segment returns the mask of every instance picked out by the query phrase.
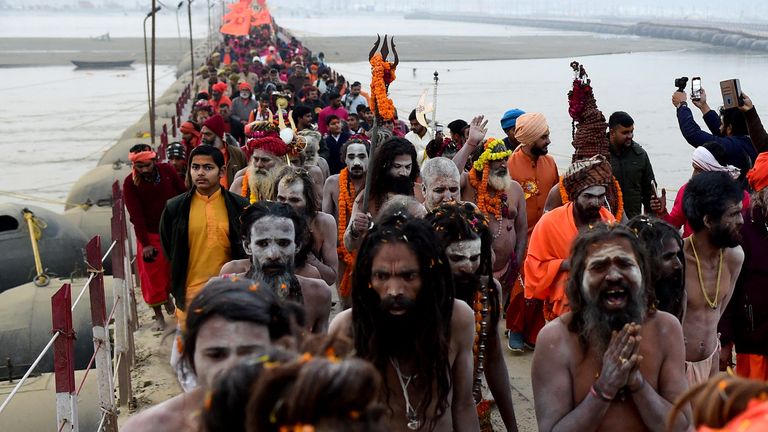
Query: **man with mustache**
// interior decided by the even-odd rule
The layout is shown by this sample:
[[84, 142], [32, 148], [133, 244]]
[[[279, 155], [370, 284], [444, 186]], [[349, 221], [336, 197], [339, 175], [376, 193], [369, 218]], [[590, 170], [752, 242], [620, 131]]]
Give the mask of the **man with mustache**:
[[298, 214], [306, 220], [313, 245], [312, 250], [307, 257], [307, 263], [317, 268], [325, 282], [330, 286], [336, 284], [338, 262], [337, 249], [336, 222], [332, 216], [321, 211], [317, 196], [313, 188], [312, 180], [308, 172], [302, 168], [286, 167], [281, 170], [276, 179], [274, 185], [276, 193], [276, 201], [290, 205]]
[[249, 139], [246, 145], [247, 150], [251, 152], [250, 162], [247, 167], [239, 172], [230, 189], [231, 192], [236, 193], [248, 199], [251, 204], [263, 200], [270, 200], [274, 198], [274, 179], [278, 172], [285, 164], [285, 157], [289, 149], [279, 136], [272, 135]]
[[419, 168], [415, 148], [409, 141], [403, 138], [394, 137], [380, 143], [369, 166], [373, 170], [371, 178], [368, 214], [361, 211], [364, 193], [358, 193], [344, 236], [344, 244], [348, 251], [356, 250], [362, 241], [363, 234], [367, 232], [382, 205], [390, 198], [395, 195], [415, 195], [415, 182], [419, 175]]
[[568, 310], [568, 299], [565, 295], [565, 285], [569, 275], [571, 246], [578, 233], [601, 221], [614, 222], [614, 218], [608, 210], [603, 207], [606, 195], [607, 185], [612, 179], [610, 163], [600, 154], [591, 158], [575, 162], [568, 168], [562, 180], [569, 199], [568, 203], [544, 214], [534, 228], [528, 248], [524, 270], [526, 277], [524, 290], [526, 299], [536, 299], [544, 301], [544, 319], [552, 320]]
[[246, 254], [250, 255], [250, 260], [237, 260], [229, 262], [221, 268], [220, 275], [236, 274], [258, 281], [262, 281], [282, 299], [304, 304], [306, 329], [313, 333], [323, 333], [327, 332], [331, 303], [331, 294], [329, 286], [321, 280], [303, 277], [295, 274], [295, 256], [308, 229], [305, 219], [295, 212], [289, 205], [272, 201], [261, 201], [246, 208], [240, 218], [242, 222], [242, 244]]
[[[525, 113], [516, 118], [513, 127], [517, 145], [508, 159], [507, 167], [511, 178], [520, 184], [523, 190], [526, 204], [527, 240], [529, 242], [534, 227], [543, 214], [548, 192], [559, 180], [557, 168], [554, 158], [547, 154], [550, 143], [550, 131], [545, 117], [540, 113]], [[514, 284], [506, 314], [506, 326], [509, 332], [507, 347], [515, 354], [522, 354], [526, 345], [530, 347], [534, 346], [538, 332], [545, 325], [542, 314], [543, 303], [536, 299], [525, 299], [523, 287], [525, 276], [521, 271], [521, 276]]]
[[351, 218], [354, 202], [358, 194], [364, 190], [369, 160], [368, 155], [371, 144], [366, 140], [355, 138], [344, 143], [341, 150], [346, 166], [340, 173], [328, 177], [324, 185], [322, 206], [323, 212], [332, 215], [336, 221], [337, 250], [338, 258], [338, 275], [337, 286], [342, 307], [349, 307], [349, 300], [350, 278], [354, 257], [346, 248], [343, 241], [347, 223]]
[[434, 157], [425, 161], [421, 169], [422, 177], [422, 191], [425, 199], [424, 204], [427, 211], [432, 211], [440, 205], [451, 202], [461, 202], [461, 191], [460, 186], [461, 180], [461, 176], [455, 164], [449, 159], [445, 157]]
[[720, 344], [717, 329], [718, 323], [730, 299], [744, 260], [744, 251], [739, 245], [741, 241], [741, 229], [744, 222], [742, 214], [743, 193], [739, 184], [724, 172], [704, 172], [694, 177], [688, 182], [683, 200], [683, 211], [694, 233], [684, 240], [685, 265], [688, 270], [685, 277], [687, 304], [683, 325], [686, 347], [686, 375], [691, 386], [705, 381], [719, 371]]
[[657, 309], [672, 314], [682, 323], [686, 304], [684, 255], [683, 250], [683, 241], [678, 230], [666, 222], [643, 215], [639, 215], [628, 221], [627, 226], [635, 232], [649, 258], [650, 264], [649, 275], [657, 302]]
[[374, 364], [384, 378], [384, 391], [381, 398], [390, 408], [384, 414], [385, 430], [397, 432], [413, 430], [479, 432], [479, 426], [472, 396], [472, 355], [474, 320], [472, 310], [462, 301], [454, 299], [450, 267], [444, 253], [437, 248], [438, 240], [432, 228], [422, 219], [410, 218], [398, 213], [377, 223], [364, 238], [358, 252], [352, 277], [352, 308], [342, 312], [334, 318], [329, 332], [353, 338], [357, 356]]
[[519, 269], [522, 265], [527, 241], [527, 216], [524, 192], [519, 184], [510, 178], [506, 162], [512, 152], [508, 150], [502, 140], [490, 138], [483, 143], [482, 153], [475, 152], [485, 135], [487, 122], [482, 115], [474, 118], [470, 124], [469, 137], [465, 146], [454, 156], [453, 160], [458, 169], [463, 170], [468, 156], [474, 152], [472, 169], [462, 174], [461, 187], [462, 200], [474, 203], [489, 218], [489, 228], [493, 235], [493, 251], [495, 255], [493, 268], [494, 276], [502, 283], [502, 302], [506, 305], [517, 278]]
[[[653, 290], [649, 288], [648, 263], [635, 233], [622, 225], [597, 222], [592, 228], [579, 234], [573, 245], [572, 271], [566, 287], [572, 310], [546, 324], [539, 334], [532, 363], [532, 381], [538, 427], [542, 432], [558, 430], [581, 431], [655, 431], [665, 424], [672, 405], [687, 389], [683, 370], [684, 354], [682, 328], [674, 316], [655, 309]], [[686, 431], [690, 426], [691, 409], [686, 406], [681, 415], [671, 419], [669, 431]]]
[[[501, 313], [500, 294], [501, 286], [493, 277], [492, 272], [491, 234], [486, 217], [471, 203], [445, 203], [432, 210], [425, 218], [433, 227], [440, 241], [438, 247], [444, 249], [450, 265], [455, 287], [456, 298], [465, 302], [475, 311], [476, 317], [473, 371], [473, 395], [477, 408], [482, 430], [489, 430], [490, 422], [490, 409], [483, 403], [482, 380], [484, 375], [492, 396], [498, 407], [507, 431], [517, 431], [517, 425], [512, 401], [508, 374], [502, 350], [498, 329], [499, 320]], [[430, 162], [437, 159], [430, 159], [425, 165]]]
[[165, 305], [167, 313], [172, 314], [174, 310], [173, 303], [169, 296], [170, 288], [169, 263], [165, 256], [158, 251], [161, 247], [159, 229], [161, 215], [167, 200], [187, 191], [182, 179], [170, 165], [157, 162], [157, 155], [147, 144], [137, 144], [130, 149], [129, 156], [134, 171], [124, 179], [123, 188], [125, 202], [137, 239], [137, 264], [141, 285], [141, 289], [144, 300], [154, 311], [155, 319], [152, 330], [163, 330], [166, 326], [161, 306]]

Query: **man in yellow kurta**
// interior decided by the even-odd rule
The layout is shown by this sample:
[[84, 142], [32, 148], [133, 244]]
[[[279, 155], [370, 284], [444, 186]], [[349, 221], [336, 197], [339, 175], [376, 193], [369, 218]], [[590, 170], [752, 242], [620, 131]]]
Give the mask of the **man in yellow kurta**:
[[606, 187], [612, 180], [611, 164], [601, 154], [591, 158], [574, 162], [568, 169], [563, 178], [563, 184], [568, 194], [569, 202], [543, 215], [535, 227], [531, 236], [524, 268], [526, 277], [525, 298], [544, 300], [544, 318], [549, 321], [568, 311], [568, 300], [565, 295], [565, 286], [570, 268], [570, 259], [571, 246], [579, 231], [589, 229], [590, 225], [600, 221], [616, 222], [611, 213], [603, 206], [605, 202]]
[[[548, 191], [559, 181], [557, 168], [554, 158], [547, 154], [550, 142], [548, 125], [542, 113], [526, 113], [517, 118], [515, 126], [515, 139], [520, 143], [508, 160], [508, 171], [512, 179], [520, 184], [525, 194], [528, 229], [527, 234], [529, 243], [534, 227], [543, 214]], [[544, 325], [542, 310], [543, 303], [539, 300], [533, 299], [525, 300], [522, 286], [520, 278], [513, 287], [506, 313], [506, 327], [509, 332], [508, 339], [508, 348], [514, 353], [523, 353], [525, 344], [533, 347], [538, 332]], [[521, 279], [525, 280], [524, 272], [521, 272]]]
[[221, 268], [227, 261], [246, 257], [240, 239], [239, 215], [248, 204], [246, 199], [228, 191], [220, 185], [219, 178], [225, 174], [223, 154], [213, 146], [202, 145], [195, 148], [190, 154], [189, 168], [193, 185], [190, 191], [173, 198], [168, 201], [161, 217], [160, 232], [163, 249], [171, 264], [171, 290], [177, 306], [179, 323], [183, 325], [186, 307], [209, 279], [218, 275]]

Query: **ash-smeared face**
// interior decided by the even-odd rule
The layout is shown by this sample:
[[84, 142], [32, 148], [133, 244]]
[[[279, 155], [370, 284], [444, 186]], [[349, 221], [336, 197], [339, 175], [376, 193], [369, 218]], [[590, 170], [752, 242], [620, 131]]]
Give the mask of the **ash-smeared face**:
[[481, 238], [475, 238], [473, 239], [460, 241], [452, 243], [446, 247], [445, 252], [449, 262], [453, 275], [468, 274], [474, 274], [478, 269], [480, 265], [481, 251]]
[[294, 257], [297, 247], [295, 240], [295, 229], [292, 219], [283, 217], [266, 216], [253, 223], [250, 228], [250, 242], [244, 242], [245, 251], [251, 255], [252, 264], [257, 271], [267, 276], [287, 273], [293, 270]]
[[367, 171], [368, 163], [369, 162], [367, 149], [364, 144], [349, 144], [346, 149], [345, 162], [350, 174], [354, 178], [362, 178]]

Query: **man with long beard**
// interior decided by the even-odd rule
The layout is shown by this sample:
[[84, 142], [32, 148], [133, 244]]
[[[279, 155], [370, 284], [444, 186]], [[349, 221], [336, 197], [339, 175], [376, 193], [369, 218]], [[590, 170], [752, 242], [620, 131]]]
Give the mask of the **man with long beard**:
[[288, 146], [277, 136], [269, 136], [250, 139], [245, 146], [251, 153], [250, 162], [246, 168], [238, 173], [230, 188], [231, 192], [238, 194], [248, 199], [251, 204], [264, 200], [272, 200], [274, 196], [274, 180], [278, 172], [285, 164], [285, 156], [288, 152]]
[[323, 191], [323, 212], [332, 215], [336, 221], [337, 250], [338, 258], [338, 274], [337, 287], [340, 301], [343, 308], [348, 308], [350, 304], [349, 296], [351, 287], [350, 278], [354, 256], [346, 247], [343, 242], [347, 224], [351, 217], [355, 199], [360, 192], [364, 191], [369, 160], [368, 156], [370, 145], [368, 141], [353, 139], [346, 142], [341, 148], [346, 166], [339, 174], [330, 176], [326, 181]]
[[333, 318], [330, 333], [353, 338], [356, 355], [373, 363], [384, 378], [384, 392], [381, 396], [389, 408], [384, 415], [385, 429], [391, 431], [426, 430], [433, 431], [480, 431], [472, 396], [472, 352], [474, 320], [472, 310], [462, 301], [454, 299], [450, 267], [444, 253], [435, 247], [438, 239], [429, 224], [420, 219], [409, 219], [398, 214], [384, 220], [374, 226], [363, 239], [355, 263], [352, 285], [352, 307]]
[[319, 210], [318, 199], [313, 188], [312, 180], [307, 172], [302, 168], [284, 167], [276, 178], [274, 185], [276, 192], [276, 201], [290, 205], [298, 214], [306, 220], [312, 240], [313, 247], [307, 258], [307, 263], [317, 268], [325, 282], [330, 286], [336, 284], [338, 263], [337, 248], [336, 223], [332, 216]]
[[314, 333], [325, 333], [327, 329], [331, 303], [331, 292], [327, 284], [321, 280], [303, 277], [295, 274], [294, 258], [308, 229], [305, 220], [286, 204], [269, 201], [261, 201], [248, 207], [241, 216], [242, 226], [242, 243], [246, 253], [250, 256], [250, 260], [237, 260], [229, 262], [221, 268], [220, 275], [238, 274], [247, 278], [266, 283], [282, 299], [304, 304], [306, 329]]
[[[624, 226], [599, 223], [581, 234], [574, 242], [571, 277], [568, 282], [567, 295], [571, 302], [571, 311], [548, 323], [539, 334], [532, 365], [532, 382], [539, 431], [546, 432], [555, 430], [592, 431], [657, 431], [665, 423], [672, 405], [687, 389], [683, 370], [684, 354], [682, 329], [675, 317], [653, 308], [653, 290], [649, 288], [648, 265], [635, 233]], [[686, 407], [682, 415], [672, 419], [670, 431], [686, 431], [690, 424], [690, 408]]]
[[[465, 302], [475, 311], [476, 315], [473, 375], [473, 395], [477, 408], [482, 430], [490, 430], [490, 409], [487, 403], [483, 403], [482, 386], [483, 374], [499, 410], [507, 431], [518, 431], [517, 427], [506, 365], [502, 351], [498, 328], [498, 324], [501, 313], [500, 296], [501, 285], [492, 276], [492, 256], [491, 249], [492, 237], [486, 217], [470, 203], [445, 203], [434, 209], [425, 218], [434, 228], [439, 240], [438, 247], [444, 249], [450, 265], [455, 287], [456, 298]], [[429, 159], [428, 163], [436, 159]]]
[[685, 283], [687, 298], [687, 305], [683, 325], [686, 347], [686, 375], [691, 386], [705, 381], [719, 371], [720, 344], [717, 329], [718, 323], [730, 299], [744, 260], [744, 251], [739, 245], [741, 238], [741, 228], [744, 222], [741, 212], [743, 193], [738, 183], [725, 172], [705, 172], [694, 177], [688, 182], [683, 200], [683, 210], [694, 233], [684, 240], [685, 264], [690, 271], [686, 272]]
[[[483, 152], [473, 158], [473, 165], [471, 170], [462, 174], [461, 185], [462, 200], [474, 203], [489, 218], [489, 227], [493, 235], [493, 251], [495, 255], [493, 268], [494, 276], [502, 283], [502, 301], [506, 305], [524, 259], [527, 240], [527, 218], [525, 196], [520, 185], [509, 176], [507, 160], [511, 153], [501, 140], [490, 138], [483, 143]], [[465, 166], [467, 157], [479, 146], [485, 135], [487, 121], [481, 116], [474, 118], [470, 124], [469, 137], [466, 144], [452, 160], [460, 170]]]
[[381, 206], [390, 198], [395, 195], [405, 195], [414, 196], [415, 181], [419, 176], [419, 170], [415, 148], [409, 141], [402, 138], [395, 137], [384, 141], [376, 151], [369, 168], [373, 170], [369, 187], [369, 208], [367, 214], [362, 211], [364, 193], [359, 193], [355, 199], [351, 217], [344, 235], [344, 244], [348, 251], [356, 250], [362, 241], [363, 235], [371, 225], [372, 220], [375, 219]]
[[638, 215], [630, 220], [626, 225], [636, 233], [643, 248], [647, 252], [650, 262], [649, 275], [657, 302], [657, 309], [674, 315], [681, 323], [685, 312], [686, 298], [684, 275], [685, 275], [683, 241], [678, 230], [662, 220], [651, 218], [645, 215]]
[[544, 214], [537, 224], [533, 231], [527, 253], [524, 270], [526, 277], [524, 290], [526, 299], [538, 299], [544, 301], [544, 319], [552, 320], [568, 310], [568, 299], [565, 295], [565, 285], [569, 275], [571, 246], [578, 233], [601, 221], [610, 222], [616, 221], [609, 211], [602, 207], [605, 200], [607, 185], [612, 179], [610, 163], [602, 156], [598, 155], [588, 159], [573, 163], [568, 169], [563, 177], [563, 183], [569, 198], [569, 203]]

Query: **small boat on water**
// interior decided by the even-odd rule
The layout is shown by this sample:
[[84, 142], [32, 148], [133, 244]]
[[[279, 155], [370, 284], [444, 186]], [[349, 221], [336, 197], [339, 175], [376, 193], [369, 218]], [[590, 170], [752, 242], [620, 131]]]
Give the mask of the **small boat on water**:
[[88, 61], [70, 60], [78, 69], [104, 69], [125, 68], [130, 67], [134, 60], [101, 61]]

